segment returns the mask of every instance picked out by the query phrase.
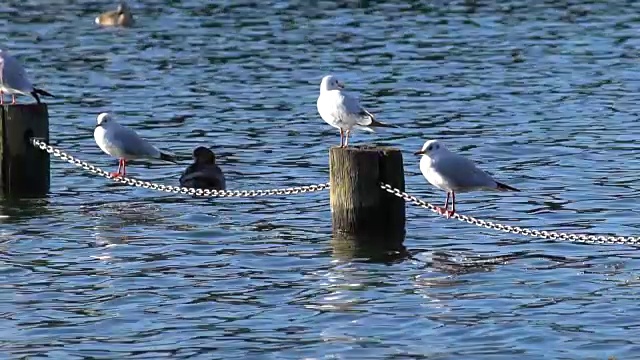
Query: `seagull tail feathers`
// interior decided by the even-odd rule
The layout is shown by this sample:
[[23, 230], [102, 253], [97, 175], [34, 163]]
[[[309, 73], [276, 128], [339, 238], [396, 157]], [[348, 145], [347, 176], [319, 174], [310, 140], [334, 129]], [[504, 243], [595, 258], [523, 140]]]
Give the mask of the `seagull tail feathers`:
[[520, 190], [505, 184], [496, 181], [498, 191], [511, 191], [520, 192]]
[[160, 159], [166, 161], [172, 162], [173, 163], [177, 163], [177, 160], [175, 155], [163, 152], [160, 152]]
[[397, 128], [397, 126], [380, 122], [376, 120], [374, 115], [367, 110], [363, 108], [362, 111], [363, 115], [364, 115], [370, 118], [371, 122], [368, 126], [371, 127], [380, 127]]
[[51, 97], [55, 97], [55, 96], [44, 90], [38, 88], [34, 88], [32, 92], [31, 93], [32, 96], [36, 99], [37, 103], [41, 103], [40, 99], [38, 95], [39, 94], [45, 96]]
[[371, 122], [370, 127], [382, 127], [393, 128], [397, 128], [398, 126], [390, 124], [383, 123], [378, 121], [374, 119], [372, 119]]

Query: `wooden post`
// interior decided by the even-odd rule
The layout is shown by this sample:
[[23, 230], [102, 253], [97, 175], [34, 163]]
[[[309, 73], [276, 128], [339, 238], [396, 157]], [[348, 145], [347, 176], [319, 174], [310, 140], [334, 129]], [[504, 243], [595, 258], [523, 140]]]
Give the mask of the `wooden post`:
[[362, 146], [345, 148], [335, 147], [330, 148], [330, 199], [332, 215], [332, 221], [334, 233], [350, 234], [350, 238], [366, 243], [368, 239], [379, 241], [380, 237], [387, 238], [389, 243], [397, 243], [399, 239], [404, 239], [405, 225], [405, 205], [404, 200], [381, 189], [378, 183], [383, 182], [404, 191], [404, 175], [402, 155], [398, 149]]
[[42, 138], [45, 142], [49, 142], [48, 109], [45, 103], [39, 104], [25, 104], [3, 105], [0, 117], [0, 130], [2, 134], [0, 144], [0, 178], [2, 195], [6, 197], [37, 197], [46, 195], [50, 186], [50, 166], [48, 153], [36, 148], [28, 142], [30, 137]]

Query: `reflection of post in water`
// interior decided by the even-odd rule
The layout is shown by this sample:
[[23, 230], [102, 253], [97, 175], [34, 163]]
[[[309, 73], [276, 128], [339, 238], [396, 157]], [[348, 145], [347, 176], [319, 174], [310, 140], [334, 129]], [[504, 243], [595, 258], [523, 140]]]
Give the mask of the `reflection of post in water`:
[[19, 223], [30, 219], [49, 216], [54, 212], [49, 208], [50, 202], [47, 198], [40, 198], [36, 199], [32, 198], [24, 198], [24, 199], [12, 197], [6, 197], [0, 201], [0, 217], [7, 217], [3, 222], [6, 223]]
[[344, 260], [349, 260], [357, 258], [374, 262], [389, 263], [401, 262], [409, 256], [408, 252], [403, 244], [404, 238], [404, 232], [396, 233], [363, 234], [355, 235], [334, 231], [332, 241], [332, 245], [334, 257]]

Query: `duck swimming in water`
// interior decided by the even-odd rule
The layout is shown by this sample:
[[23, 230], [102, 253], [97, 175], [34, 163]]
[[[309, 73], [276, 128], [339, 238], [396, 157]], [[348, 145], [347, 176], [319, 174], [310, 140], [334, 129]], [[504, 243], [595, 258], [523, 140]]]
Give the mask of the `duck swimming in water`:
[[121, 2], [118, 6], [116, 10], [106, 12], [102, 14], [95, 18], [95, 23], [99, 25], [106, 26], [118, 26], [129, 27], [134, 24], [134, 20], [132, 15], [128, 6], [125, 2]]
[[180, 186], [185, 187], [215, 190], [225, 190], [226, 186], [226, 181], [223, 173], [216, 163], [215, 154], [208, 148], [200, 146], [193, 151], [194, 164], [189, 165], [180, 178]]

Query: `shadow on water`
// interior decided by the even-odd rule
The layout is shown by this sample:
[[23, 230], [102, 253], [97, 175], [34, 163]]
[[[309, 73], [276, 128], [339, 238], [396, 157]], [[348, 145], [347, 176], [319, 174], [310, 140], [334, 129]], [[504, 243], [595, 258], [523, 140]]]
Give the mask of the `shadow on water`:
[[424, 249], [407, 249], [404, 245], [404, 234], [391, 235], [387, 234], [379, 235], [356, 236], [338, 232], [334, 232], [331, 242], [334, 257], [341, 260], [371, 263], [380, 263], [389, 265], [398, 264], [410, 259], [424, 264], [424, 266], [451, 275], [458, 275], [481, 272], [492, 272], [499, 266], [508, 264], [518, 260], [530, 259], [547, 260], [557, 264], [567, 264], [574, 263], [576, 259], [568, 257], [522, 251], [497, 255], [480, 255], [470, 251], [436, 251]]
[[430, 268], [451, 275], [459, 275], [482, 272], [492, 272], [502, 265], [507, 265], [516, 261], [528, 259], [546, 260], [558, 266], [566, 266], [582, 261], [574, 258], [522, 251], [498, 255], [480, 255], [476, 254], [471, 251], [440, 251], [416, 250], [411, 252], [414, 259], [422, 259], [425, 268]]

